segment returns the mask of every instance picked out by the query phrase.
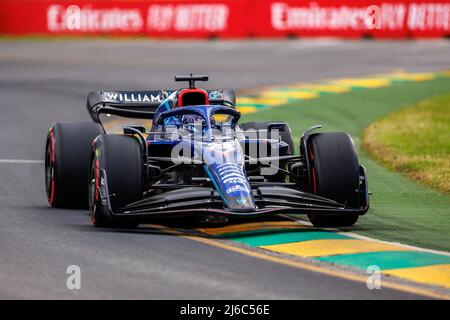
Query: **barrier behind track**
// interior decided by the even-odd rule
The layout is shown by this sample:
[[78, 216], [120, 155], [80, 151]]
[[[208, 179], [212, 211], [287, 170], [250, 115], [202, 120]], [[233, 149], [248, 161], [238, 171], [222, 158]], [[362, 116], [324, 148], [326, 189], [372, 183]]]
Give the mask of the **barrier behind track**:
[[441, 0], [422, 0], [418, 1], [406, 0], [345, 0], [341, 1], [327, 0], [278, 0], [167, 0], [154, 1], [136, 0], [0, 0], [0, 34], [13, 35], [27, 35], [31, 34], [54, 35], [137, 35], [153, 37], [186, 38], [206, 38], [211, 37], [232, 38], [255, 37], [298, 37], [333, 36], [349, 38], [371, 37], [379, 38], [432, 37], [448, 37], [450, 33], [450, 2]]

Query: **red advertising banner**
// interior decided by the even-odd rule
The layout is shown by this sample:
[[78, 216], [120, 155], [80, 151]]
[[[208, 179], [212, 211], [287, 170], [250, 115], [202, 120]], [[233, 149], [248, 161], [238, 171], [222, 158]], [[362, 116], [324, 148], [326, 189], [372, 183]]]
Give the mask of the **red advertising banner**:
[[270, 0], [259, 0], [265, 4], [258, 6], [259, 28], [256, 35], [263, 36], [281, 36], [285, 35], [304, 36], [326, 36], [355, 37], [368, 36], [384, 38], [391, 38], [415, 36], [425, 37], [430, 36], [438, 37], [450, 34], [450, 2], [427, 0], [420, 1], [382, 0], [346, 0], [339, 3], [333, 0], [307, 1], [283, 0], [276, 1]]
[[145, 35], [159, 37], [210, 37], [214, 36], [235, 37], [245, 37], [249, 31], [245, 28], [249, 3], [247, 0], [207, 1], [203, 0], [175, 1], [127, 1], [123, 0], [111, 1], [79, 0], [0, 0], [0, 33], [7, 34], [80, 34]]
[[409, 1], [408, 4], [407, 15], [405, 19], [405, 27], [411, 36], [416, 37], [438, 37], [443, 36], [450, 37], [450, 1], [429, 1]]
[[450, 2], [440, 0], [379, 0], [344, 0], [340, 2], [333, 0], [208, 0], [161, 0], [157, 1], [141, 0], [0, 0], [0, 34], [19, 35], [35, 34], [56, 35], [137, 35], [153, 37], [187, 38], [204, 38], [211, 37], [232, 38], [255, 37], [303, 37], [332, 36], [350, 38], [368, 37], [383, 38], [426, 37], [450, 36]]
[[[406, 2], [402, 2], [386, 0], [382, 1], [370, 0], [346, 0], [340, 4], [332, 0], [310, 1], [280, 0], [281, 1], [262, 0], [265, 4], [258, 7], [259, 30], [256, 30], [258, 36], [297, 36], [301, 37], [322, 36], [334, 36], [352, 38], [367, 36], [402, 37], [407, 36], [407, 31], [404, 27], [406, 8]], [[369, 6], [377, 9], [368, 12]]]

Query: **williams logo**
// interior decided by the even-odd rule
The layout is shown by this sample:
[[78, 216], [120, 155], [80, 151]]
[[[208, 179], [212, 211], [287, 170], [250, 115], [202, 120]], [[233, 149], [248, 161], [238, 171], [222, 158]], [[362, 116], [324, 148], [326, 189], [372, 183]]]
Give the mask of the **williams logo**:
[[106, 101], [115, 102], [121, 102], [125, 103], [130, 102], [137, 102], [146, 103], [158, 102], [158, 103], [162, 102], [162, 98], [158, 91], [154, 92], [104, 92], [103, 96]]

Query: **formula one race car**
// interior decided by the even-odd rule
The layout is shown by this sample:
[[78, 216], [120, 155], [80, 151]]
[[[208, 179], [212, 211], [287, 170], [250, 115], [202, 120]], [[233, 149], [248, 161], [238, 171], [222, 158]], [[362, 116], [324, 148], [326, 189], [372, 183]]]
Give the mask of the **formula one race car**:
[[[306, 214], [315, 226], [351, 226], [369, 209], [368, 184], [364, 167], [359, 164], [352, 140], [348, 134], [338, 132], [312, 133], [321, 126], [310, 127], [301, 135], [299, 154], [295, 154], [290, 128], [286, 122], [250, 122], [239, 124], [240, 113], [236, 108], [236, 96], [232, 90], [204, 90], [195, 87], [195, 81], [207, 81], [209, 76], [176, 76], [175, 81], [189, 81], [189, 88], [176, 90], [92, 92], [88, 95], [87, 108], [94, 122], [55, 123], [51, 127], [47, 136], [45, 163], [45, 183], [49, 204], [54, 207], [89, 207], [93, 223], [98, 227], [135, 226], [155, 218], [196, 216], [208, 219], [246, 218], [263, 215], [284, 214]], [[109, 116], [132, 118], [136, 124], [121, 127], [121, 134], [106, 134]], [[152, 122], [149, 132], [139, 121]], [[107, 121], [102, 121], [101, 116], [106, 116]]]

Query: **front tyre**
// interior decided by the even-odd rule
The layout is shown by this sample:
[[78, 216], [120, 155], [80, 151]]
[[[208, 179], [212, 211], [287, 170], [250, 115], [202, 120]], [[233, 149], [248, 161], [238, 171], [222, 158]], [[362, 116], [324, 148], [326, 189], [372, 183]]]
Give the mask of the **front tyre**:
[[[140, 145], [135, 137], [113, 134], [99, 136], [94, 144], [91, 163], [89, 183], [89, 207], [92, 223], [97, 227], [122, 227], [127, 228], [136, 227], [139, 223], [132, 221], [121, 222], [112, 220], [109, 205], [101, 200], [106, 196], [101, 194], [101, 184], [107, 182], [107, 186], [109, 195], [109, 201], [112, 211], [116, 212], [121, 210], [123, 206], [142, 199], [143, 195], [143, 159]], [[106, 176], [106, 182], [101, 178], [104, 172]]]
[[[359, 208], [361, 205], [361, 198], [359, 192], [359, 165], [356, 152], [351, 138], [347, 133], [333, 132], [328, 133], [320, 133], [311, 135], [308, 141], [308, 155], [311, 166], [310, 170], [312, 177], [312, 181], [311, 192], [323, 197], [334, 200], [347, 206], [353, 208]], [[345, 227], [354, 225], [357, 221], [360, 215], [343, 213], [341, 214], [308, 215], [310, 222], [317, 227]]]

